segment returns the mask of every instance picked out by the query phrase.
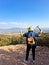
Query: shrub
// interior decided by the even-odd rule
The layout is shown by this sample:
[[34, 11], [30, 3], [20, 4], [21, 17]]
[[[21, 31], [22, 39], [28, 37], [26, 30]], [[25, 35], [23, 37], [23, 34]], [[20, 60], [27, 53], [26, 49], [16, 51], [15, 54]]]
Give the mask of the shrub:
[[49, 34], [47, 33], [48, 34], [44, 33], [43, 32], [42, 36], [37, 38], [38, 42], [38, 45], [43, 46], [49, 46]]
[[[26, 38], [22, 36], [18, 36], [8, 35], [0, 35], [0, 46], [11, 45], [19, 44], [23, 44], [26, 43]], [[40, 46], [48, 46], [49, 48], [49, 33], [43, 33], [42, 36], [41, 36], [37, 38], [38, 44]]]

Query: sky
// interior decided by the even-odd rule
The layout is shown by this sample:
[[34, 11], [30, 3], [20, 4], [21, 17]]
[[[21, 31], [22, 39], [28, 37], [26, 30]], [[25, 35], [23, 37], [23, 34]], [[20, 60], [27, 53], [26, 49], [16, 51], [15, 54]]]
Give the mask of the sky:
[[4, 29], [8, 28], [12, 28], [19, 27], [26, 28], [30, 26], [35, 27], [38, 25], [41, 27], [48, 27], [49, 29], [49, 0], [0, 0], [0, 28], [4, 28]]

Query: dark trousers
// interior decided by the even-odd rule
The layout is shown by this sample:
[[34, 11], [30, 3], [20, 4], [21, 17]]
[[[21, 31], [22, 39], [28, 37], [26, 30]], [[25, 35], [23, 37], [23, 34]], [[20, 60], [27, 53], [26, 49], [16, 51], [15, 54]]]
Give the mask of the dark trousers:
[[29, 52], [32, 47], [32, 55], [34, 61], [35, 59], [35, 49], [36, 47], [32, 45], [28, 44], [27, 43], [26, 55], [26, 60], [28, 60]]

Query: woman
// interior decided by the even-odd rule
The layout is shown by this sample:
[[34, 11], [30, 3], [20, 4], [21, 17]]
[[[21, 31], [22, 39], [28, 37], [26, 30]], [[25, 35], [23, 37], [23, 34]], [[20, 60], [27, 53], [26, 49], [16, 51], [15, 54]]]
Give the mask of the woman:
[[[26, 52], [26, 60], [25, 58], [24, 62], [27, 63], [29, 54], [30, 49], [32, 48], [32, 51], [33, 63], [35, 62], [35, 49], [37, 45], [37, 42], [35, 38], [36, 37], [40, 36], [42, 32], [41, 29], [39, 33], [35, 33], [32, 27], [29, 27], [28, 30], [28, 32], [22, 35], [25, 37], [26, 37], [26, 43], [27, 47]], [[28, 38], [30, 38], [31, 36], [34, 40], [34, 41], [33, 45], [32, 42], [29, 41], [28, 43]]]

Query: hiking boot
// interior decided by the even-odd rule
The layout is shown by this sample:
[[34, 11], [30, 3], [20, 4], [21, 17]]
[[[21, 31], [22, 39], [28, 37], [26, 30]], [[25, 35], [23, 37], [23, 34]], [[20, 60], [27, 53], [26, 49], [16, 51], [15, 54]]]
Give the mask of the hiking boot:
[[35, 63], [35, 60], [33, 60], [33, 63]]
[[24, 63], [27, 63], [28, 61], [24, 59], [24, 61], [23, 59]]

